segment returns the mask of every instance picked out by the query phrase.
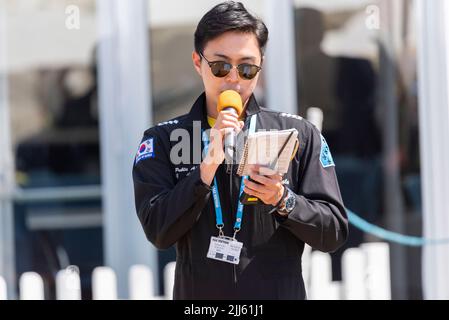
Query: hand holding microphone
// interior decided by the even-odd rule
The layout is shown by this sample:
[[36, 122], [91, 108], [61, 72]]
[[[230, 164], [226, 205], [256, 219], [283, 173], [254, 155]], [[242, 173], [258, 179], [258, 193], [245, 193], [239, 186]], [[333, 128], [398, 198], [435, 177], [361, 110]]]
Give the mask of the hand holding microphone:
[[217, 124], [220, 118], [222, 125], [228, 130], [225, 130], [224, 155], [226, 162], [228, 165], [233, 163], [235, 150], [236, 139], [236, 134], [242, 129], [244, 124], [243, 121], [239, 121], [238, 118], [243, 110], [242, 102], [241, 97], [237, 91], [231, 90], [227, 90], [222, 92], [218, 98], [217, 109], [219, 115], [217, 119]]
[[233, 152], [235, 147], [235, 134], [239, 132], [244, 126], [244, 122], [237, 119], [242, 110], [242, 103], [240, 95], [236, 91], [228, 90], [220, 94], [217, 105], [218, 116], [214, 126], [211, 130], [210, 135], [210, 143], [208, 152], [201, 166], [201, 175], [203, 182], [210, 185], [218, 167], [226, 157], [227, 164], [230, 156], [232, 161]]

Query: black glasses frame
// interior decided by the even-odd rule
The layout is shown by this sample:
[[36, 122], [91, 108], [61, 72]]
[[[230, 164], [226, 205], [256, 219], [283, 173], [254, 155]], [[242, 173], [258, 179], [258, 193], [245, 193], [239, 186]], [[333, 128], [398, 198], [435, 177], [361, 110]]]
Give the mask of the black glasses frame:
[[227, 76], [234, 67], [237, 68], [239, 76], [245, 80], [249, 80], [253, 79], [262, 68], [262, 67], [253, 64], [243, 63], [236, 66], [232, 65], [232, 64], [225, 61], [210, 61], [202, 54], [204, 53], [199, 53], [201, 57], [205, 59], [211, 69], [212, 74], [217, 77], [221, 78]]

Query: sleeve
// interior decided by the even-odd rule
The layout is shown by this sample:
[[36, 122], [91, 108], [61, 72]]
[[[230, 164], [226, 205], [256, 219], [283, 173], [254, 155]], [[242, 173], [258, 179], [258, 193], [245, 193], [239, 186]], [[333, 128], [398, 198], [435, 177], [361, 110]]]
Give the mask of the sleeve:
[[136, 210], [147, 239], [159, 249], [167, 249], [175, 243], [188, 231], [194, 226], [210, 196], [210, 187], [201, 180], [199, 164], [189, 175], [177, 182], [174, 173], [174, 169], [169, 157], [170, 151], [170, 141], [159, 135], [154, 131], [150, 131], [143, 139], [133, 165], [133, 178]]
[[340, 192], [335, 170], [335, 166], [328, 146], [324, 138], [315, 127], [311, 126], [307, 135], [308, 137], [302, 157], [302, 162], [299, 167], [299, 184], [298, 194], [296, 194], [296, 205], [292, 212], [286, 217], [282, 217], [276, 213], [276, 219], [297, 237], [315, 249], [326, 252], [331, 252], [335, 251], [344, 244], [348, 236], [348, 221], [345, 209]]

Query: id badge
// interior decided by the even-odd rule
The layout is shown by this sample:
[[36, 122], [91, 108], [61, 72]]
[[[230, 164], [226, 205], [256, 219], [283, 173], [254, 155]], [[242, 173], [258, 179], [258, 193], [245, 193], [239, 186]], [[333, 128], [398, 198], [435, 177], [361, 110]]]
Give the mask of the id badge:
[[216, 237], [212, 236], [211, 239], [209, 249], [206, 257], [213, 259], [233, 264], [239, 264], [241, 250], [243, 246], [243, 243], [236, 240], [232, 238], [226, 237]]

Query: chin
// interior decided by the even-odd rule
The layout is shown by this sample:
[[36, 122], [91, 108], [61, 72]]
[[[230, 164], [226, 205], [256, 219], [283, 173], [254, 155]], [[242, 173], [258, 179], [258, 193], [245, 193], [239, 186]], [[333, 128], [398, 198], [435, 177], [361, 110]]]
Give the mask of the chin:
[[243, 104], [247, 104], [246, 103], [248, 100], [250, 96], [250, 94], [244, 96], [242, 95], [241, 94]]

